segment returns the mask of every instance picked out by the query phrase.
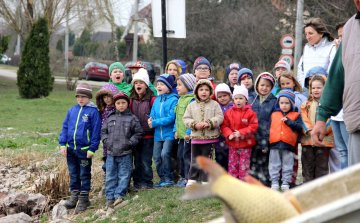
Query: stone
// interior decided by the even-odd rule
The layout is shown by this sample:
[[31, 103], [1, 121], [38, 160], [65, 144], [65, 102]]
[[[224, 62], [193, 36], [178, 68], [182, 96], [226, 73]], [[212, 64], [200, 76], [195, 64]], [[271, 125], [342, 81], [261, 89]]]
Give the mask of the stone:
[[97, 210], [95, 214], [100, 217], [103, 216], [104, 216], [108, 213], [107, 212], [101, 209], [98, 210], [98, 212]]
[[115, 205], [115, 210], [120, 209], [124, 207], [130, 203], [129, 200], [125, 200], [127, 201], [124, 201], [116, 206]]
[[52, 211], [52, 218], [53, 220], [57, 219], [61, 219], [65, 218], [69, 215], [71, 210], [66, 209], [64, 205], [66, 202], [66, 200], [62, 200], [57, 204], [55, 205]]
[[139, 198], [139, 196], [137, 194], [136, 196], [131, 199], [134, 200], [135, 200]]
[[114, 213], [116, 211], [114, 209], [110, 208], [108, 208], [106, 213], [106, 217], [108, 217]]
[[41, 166], [48, 167], [50, 164], [50, 162], [46, 160], [44, 160], [41, 164]]
[[11, 171], [13, 173], [18, 173], [22, 170], [19, 168], [12, 168]]
[[30, 194], [28, 200], [27, 205], [30, 210], [31, 217], [32, 216], [39, 214], [45, 207], [47, 202], [46, 203], [46, 198], [44, 195], [40, 194]]
[[4, 168], [0, 170], [0, 173], [5, 174], [9, 173], [10, 172], [6, 169]]
[[52, 221], [49, 222], [52, 223], [74, 223], [74, 221], [63, 219], [56, 219]]
[[92, 219], [89, 217], [86, 217], [82, 220], [85, 221]]
[[36, 194], [16, 193], [9, 193], [7, 197], [4, 199], [3, 204], [5, 211], [7, 215], [10, 215], [18, 213], [23, 212], [32, 216], [39, 214], [45, 207], [46, 203], [46, 197], [41, 194]]
[[35, 221], [28, 215], [22, 212], [20, 213], [19, 213], [11, 215], [7, 215], [6, 217], [0, 218], [0, 223], [20, 223], [18, 222], [25, 223], [34, 223]]
[[98, 194], [98, 198], [103, 198], [105, 195], [105, 188], [104, 185]]

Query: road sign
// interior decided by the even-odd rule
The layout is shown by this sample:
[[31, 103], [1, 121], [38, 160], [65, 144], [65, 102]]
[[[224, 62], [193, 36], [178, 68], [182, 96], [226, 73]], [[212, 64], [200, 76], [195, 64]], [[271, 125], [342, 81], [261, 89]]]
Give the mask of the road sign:
[[288, 54], [292, 55], [293, 50], [291, 49], [282, 49], [282, 53], [280, 54]]
[[279, 61], [282, 61], [280, 60], [288, 62], [290, 65], [291, 66], [293, 66], [294, 60], [293, 56], [288, 54], [282, 54], [284, 55], [280, 56]]
[[281, 38], [280, 43], [282, 47], [282, 48], [287, 49], [292, 49], [295, 45], [295, 39], [292, 35], [286, 34], [288, 35], [285, 35]]

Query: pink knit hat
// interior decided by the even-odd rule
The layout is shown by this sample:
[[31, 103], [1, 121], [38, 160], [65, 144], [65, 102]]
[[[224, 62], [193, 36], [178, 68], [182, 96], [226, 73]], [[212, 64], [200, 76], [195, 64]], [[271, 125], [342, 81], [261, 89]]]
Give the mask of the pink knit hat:
[[243, 85], [237, 86], [239, 85], [235, 85], [234, 87], [233, 96], [233, 100], [236, 95], [241, 95], [245, 96], [245, 97], [248, 101], [248, 89]]

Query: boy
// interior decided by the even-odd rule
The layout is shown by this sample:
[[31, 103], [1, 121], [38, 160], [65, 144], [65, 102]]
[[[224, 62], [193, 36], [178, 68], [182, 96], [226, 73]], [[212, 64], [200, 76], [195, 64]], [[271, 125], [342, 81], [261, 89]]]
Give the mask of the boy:
[[120, 62], [116, 62], [112, 64], [111, 64], [109, 68], [109, 75], [110, 77], [109, 84], [114, 84], [117, 88], [118, 90], [122, 90], [129, 94], [129, 92], [131, 88], [131, 86], [127, 85], [125, 78], [125, 70], [123, 64]]
[[138, 144], [142, 137], [143, 131], [137, 118], [133, 115], [129, 109], [130, 100], [125, 91], [119, 91], [113, 98], [116, 110], [110, 113], [103, 126], [101, 129], [101, 139], [108, 149], [108, 154], [106, 164], [106, 177], [105, 192], [107, 201], [105, 205], [108, 207], [114, 206], [123, 201], [123, 198], [126, 194], [132, 171], [132, 147]]
[[181, 179], [178, 181], [177, 186], [181, 187], [185, 187], [187, 183], [189, 168], [190, 170], [191, 152], [191, 147], [190, 138], [191, 130], [185, 126], [182, 120], [183, 116], [188, 105], [194, 100], [194, 96], [193, 91], [196, 83], [196, 79], [194, 75], [190, 74], [182, 74], [177, 80], [177, 91], [180, 96], [178, 103], [175, 108], [176, 118], [174, 128], [175, 135], [175, 139], [179, 139], [178, 144], [178, 151], [177, 156]]
[[291, 71], [291, 68], [289, 64], [285, 61], [278, 61], [275, 65], [273, 69], [273, 73], [275, 77], [276, 81], [275, 87], [273, 89], [271, 93], [275, 96], [279, 93], [281, 89], [277, 82], [278, 78], [280, 77], [283, 72], [287, 71]]
[[[208, 79], [211, 83], [214, 90], [216, 87], [216, 86], [213, 81], [213, 79], [214, 78], [210, 77], [211, 71], [211, 66], [209, 61], [204, 57], [199, 57], [195, 60], [193, 70], [195, 77], [196, 75], [196, 80], [197, 82], [202, 79]], [[214, 93], [211, 99], [213, 100], [217, 99], [216, 98]]]
[[76, 89], [76, 96], [78, 104], [70, 108], [64, 121], [61, 134], [59, 136], [59, 142], [61, 146], [61, 154], [67, 158], [67, 163], [69, 171], [70, 179], [71, 198], [63, 205], [68, 209], [75, 208], [79, 199], [79, 203], [75, 211], [76, 214], [87, 209], [88, 206], [91, 205], [88, 196], [91, 184], [91, 171], [92, 159], [96, 150], [97, 150], [100, 140], [101, 119], [99, 113], [95, 104], [89, 101], [92, 97], [92, 89], [90, 85], [86, 83], [80, 83]]

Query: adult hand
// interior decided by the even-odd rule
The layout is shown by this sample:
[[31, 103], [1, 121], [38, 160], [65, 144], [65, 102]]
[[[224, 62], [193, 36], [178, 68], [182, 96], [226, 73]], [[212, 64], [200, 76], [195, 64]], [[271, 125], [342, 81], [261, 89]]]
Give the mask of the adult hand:
[[315, 125], [311, 133], [311, 135], [314, 146], [321, 147], [325, 147], [325, 144], [322, 142], [326, 134], [326, 123], [324, 121], [318, 120], [317, 120]]
[[335, 39], [334, 42], [336, 47], [336, 51], [337, 50], [340, 44], [341, 40], [339, 39]]
[[87, 154], [87, 158], [90, 159], [94, 157], [94, 155], [88, 152]]
[[66, 159], [67, 155], [67, 149], [68, 148], [64, 147], [62, 148], [61, 149], [61, 153]]

